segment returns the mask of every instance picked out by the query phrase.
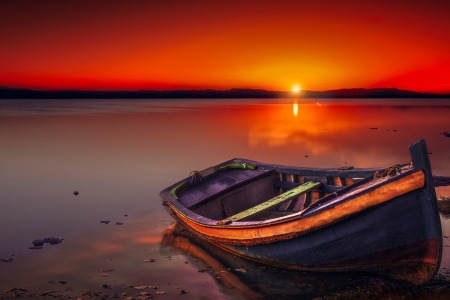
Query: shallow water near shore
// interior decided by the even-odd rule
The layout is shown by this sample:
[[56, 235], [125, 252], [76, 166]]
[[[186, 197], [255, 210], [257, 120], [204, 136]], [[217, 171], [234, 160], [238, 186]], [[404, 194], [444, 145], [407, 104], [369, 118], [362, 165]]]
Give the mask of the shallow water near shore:
[[[160, 190], [185, 177], [193, 170], [200, 170], [235, 157], [239, 157], [271, 163], [315, 167], [337, 167], [348, 165], [359, 167], [389, 166], [410, 161], [408, 146], [422, 138], [426, 140], [434, 175], [450, 176], [450, 138], [441, 133], [450, 131], [450, 101], [406, 100], [370, 100], [367, 105], [357, 105], [356, 100], [346, 101], [287, 99], [215, 100], [211, 99], [121, 100], [0, 100], [0, 255], [0, 259], [15, 259], [10, 262], [0, 262], [0, 292], [16, 287], [29, 290], [23, 295], [56, 290], [46, 296], [57, 294], [80, 297], [85, 291], [95, 292], [99, 298], [105, 295], [123, 298], [147, 292], [154, 297], [193, 299], [236, 299], [257, 298], [272, 299], [346, 297], [402, 297], [411, 293], [423, 299], [443, 296], [450, 291], [447, 275], [450, 271], [450, 220], [442, 215], [444, 242], [442, 265], [437, 278], [423, 287], [412, 287], [366, 274], [308, 274], [277, 269], [236, 258], [191, 237], [175, 225], [163, 208], [158, 195]], [[30, 250], [33, 240], [46, 237], [65, 238], [62, 243], [55, 245], [44, 244], [43, 249]], [[450, 196], [450, 187], [437, 188], [437, 195]], [[9, 291], [3, 297], [15, 294]], [[109, 219], [109, 224], [99, 223]]]

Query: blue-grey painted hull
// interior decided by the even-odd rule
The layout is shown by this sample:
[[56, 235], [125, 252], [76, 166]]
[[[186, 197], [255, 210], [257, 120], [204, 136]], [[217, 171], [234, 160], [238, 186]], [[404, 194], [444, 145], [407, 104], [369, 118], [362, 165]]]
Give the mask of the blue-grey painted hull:
[[429, 199], [424, 201], [423, 197], [427, 197], [422, 190], [404, 195], [373, 209], [361, 213], [344, 221], [311, 233], [288, 240], [273, 243], [250, 246], [243, 246], [227, 245], [226, 247], [239, 254], [253, 259], [277, 263], [282, 261], [286, 264], [308, 267], [313, 267], [322, 265], [333, 264], [387, 250], [412, 243], [425, 240], [438, 240], [440, 234], [436, 227], [426, 225], [425, 223], [434, 222], [434, 212], [430, 209], [431, 205], [424, 205]]

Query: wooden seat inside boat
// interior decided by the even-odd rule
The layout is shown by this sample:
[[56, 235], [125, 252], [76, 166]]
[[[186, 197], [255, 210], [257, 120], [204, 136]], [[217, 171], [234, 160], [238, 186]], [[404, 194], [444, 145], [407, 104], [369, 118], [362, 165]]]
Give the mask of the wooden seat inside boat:
[[[253, 218], [275, 207], [279, 206], [300, 196], [301, 196], [314, 189], [316, 189], [322, 186], [321, 182], [310, 181], [303, 184], [285, 192], [264, 202], [240, 212], [221, 221], [219, 223], [226, 224], [231, 222], [249, 220], [247, 219]], [[284, 216], [287, 212], [282, 213]], [[276, 212], [270, 212], [273, 213], [278, 213]]]

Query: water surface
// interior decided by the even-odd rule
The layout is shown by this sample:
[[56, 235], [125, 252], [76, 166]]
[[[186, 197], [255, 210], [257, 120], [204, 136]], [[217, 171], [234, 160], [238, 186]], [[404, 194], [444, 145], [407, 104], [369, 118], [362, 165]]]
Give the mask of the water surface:
[[[305, 299], [334, 295], [368, 285], [362, 281], [349, 285], [325, 275], [289, 273], [235, 259], [230, 261], [204, 245], [188, 244], [189, 238], [177, 239], [166, 231], [172, 221], [164, 210], [158, 197], [159, 191], [186, 176], [193, 170], [200, 170], [232, 158], [238, 157], [271, 163], [315, 167], [337, 167], [347, 165], [358, 167], [389, 166], [410, 161], [408, 146], [424, 137], [427, 143], [434, 175], [450, 175], [450, 139], [440, 133], [450, 131], [450, 101], [406, 100], [353, 100], [334, 102], [330, 100], [276, 99], [229, 100], [199, 99], [135, 100], [121, 99], [117, 100], [0, 100], [0, 242], [0, 258], [16, 258], [10, 263], [0, 263], [0, 291], [19, 286], [36, 291], [54, 289], [78, 297], [85, 290], [101, 290], [105, 293], [131, 294], [138, 291], [126, 286], [159, 285], [158, 290], [150, 289], [151, 295], [163, 290], [169, 295], [178, 295], [183, 288], [187, 299], [206, 299], [304, 296]], [[43, 250], [29, 250], [32, 240], [51, 236], [65, 238], [64, 242], [53, 246], [45, 244]], [[450, 267], [450, 254], [445, 246], [441, 275]], [[443, 217], [444, 236], [450, 236], [450, 221]], [[387, 283], [371, 276], [366, 279], [381, 288]], [[438, 194], [450, 196], [449, 188], [438, 188]], [[245, 274], [236, 270], [241, 265], [251, 270]], [[357, 280], [351, 274], [345, 274], [346, 282]], [[153, 263], [143, 261], [148, 258], [157, 258]], [[101, 220], [111, 220], [110, 224], [100, 224]], [[198, 272], [209, 265], [217, 267]], [[434, 281], [441, 288], [447, 283]], [[103, 283], [111, 287], [102, 290]], [[80, 192], [78, 196], [71, 194], [76, 190]], [[68, 281], [64, 285], [57, 281]]]

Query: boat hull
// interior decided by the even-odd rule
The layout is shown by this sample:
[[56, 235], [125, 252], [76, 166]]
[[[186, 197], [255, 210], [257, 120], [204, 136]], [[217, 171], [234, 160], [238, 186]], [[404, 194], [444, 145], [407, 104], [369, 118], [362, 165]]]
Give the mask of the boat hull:
[[302, 270], [315, 271], [367, 271], [376, 272], [400, 280], [410, 281], [414, 284], [420, 284], [431, 279], [439, 265], [440, 238], [437, 230], [424, 226], [424, 222], [433, 221], [424, 218], [423, 211], [427, 209], [420, 191], [398, 197], [394, 200], [333, 225], [292, 239], [273, 243], [248, 246], [229, 245], [222, 243], [214, 243], [226, 250], [247, 258], [272, 265]]

